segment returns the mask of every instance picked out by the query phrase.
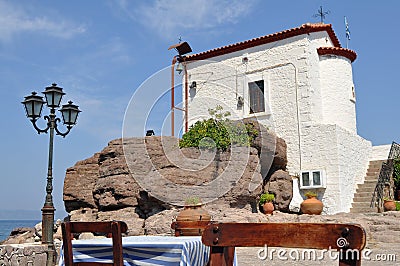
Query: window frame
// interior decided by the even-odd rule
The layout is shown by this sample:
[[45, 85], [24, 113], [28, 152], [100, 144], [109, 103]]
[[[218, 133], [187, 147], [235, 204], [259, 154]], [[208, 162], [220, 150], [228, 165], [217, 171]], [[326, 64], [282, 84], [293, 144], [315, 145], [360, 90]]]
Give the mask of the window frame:
[[[309, 170], [307, 171], [301, 171], [299, 178], [300, 184], [300, 189], [305, 189], [322, 188], [326, 188], [326, 178], [325, 171], [323, 170]], [[319, 172], [320, 176], [319, 181], [320, 179], [320, 184], [316, 185], [314, 185], [314, 175], [312, 174]], [[308, 185], [304, 185], [303, 178], [303, 174], [308, 174]]]
[[260, 80], [248, 81], [247, 85], [249, 98], [249, 114], [251, 115], [255, 114], [264, 113], [266, 112], [265, 85], [265, 80], [263, 79], [258, 79]]

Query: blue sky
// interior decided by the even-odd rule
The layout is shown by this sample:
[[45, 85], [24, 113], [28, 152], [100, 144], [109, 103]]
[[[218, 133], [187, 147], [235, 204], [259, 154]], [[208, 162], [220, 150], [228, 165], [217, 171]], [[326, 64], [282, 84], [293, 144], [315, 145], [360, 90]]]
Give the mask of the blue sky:
[[[358, 58], [353, 64], [353, 74], [357, 97], [358, 133], [376, 145], [399, 141], [398, 133], [400, 125], [395, 116], [400, 91], [398, 87], [398, 65], [400, 61], [398, 29], [400, 25], [397, 19], [400, 1], [347, 1], [343, 0], [327, 1], [315, 0], [289, 1], [197, 0], [193, 1], [177, 0], [141, 1], [116, 0], [56, 1], [51, 0], [11, 1], [0, 0], [0, 92], [2, 129], [0, 135], [2, 149], [0, 181], [0, 210], [38, 210], [38, 218], [44, 201], [48, 146], [48, 135], [36, 133], [25, 115], [20, 101], [33, 90], [41, 92], [55, 81], [66, 93], [63, 103], [70, 99], [80, 106], [82, 111], [77, 124], [66, 138], [56, 137], [54, 159], [54, 197], [57, 218], [65, 215], [62, 199], [62, 188], [66, 169], [78, 161], [89, 157], [106, 146], [108, 141], [121, 137], [125, 110], [135, 90], [152, 75], [168, 66], [175, 53], [167, 50], [169, 46], [178, 42], [179, 37], [189, 42], [194, 52], [198, 52], [296, 27], [308, 22], [319, 22], [314, 16], [321, 5], [330, 12], [324, 22], [331, 23], [343, 47], [346, 43], [344, 21], [346, 15], [350, 26], [351, 36], [349, 47], [357, 52]], [[142, 136], [144, 126], [139, 123], [135, 131], [137, 136]], [[159, 109], [164, 106], [168, 113], [168, 104], [160, 104]]]

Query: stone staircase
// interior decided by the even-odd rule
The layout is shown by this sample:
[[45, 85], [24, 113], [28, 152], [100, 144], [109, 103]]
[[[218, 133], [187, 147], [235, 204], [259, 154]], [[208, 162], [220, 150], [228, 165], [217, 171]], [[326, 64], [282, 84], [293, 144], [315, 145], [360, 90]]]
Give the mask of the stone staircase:
[[354, 196], [352, 206], [350, 210], [351, 213], [365, 213], [378, 212], [376, 207], [371, 208], [370, 206], [374, 191], [375, 187], [377, 183], [383, 160], [377, 160], [369, 162], [369, 167], [366, 174], [364, 183], [358, 185], [356, 192]]

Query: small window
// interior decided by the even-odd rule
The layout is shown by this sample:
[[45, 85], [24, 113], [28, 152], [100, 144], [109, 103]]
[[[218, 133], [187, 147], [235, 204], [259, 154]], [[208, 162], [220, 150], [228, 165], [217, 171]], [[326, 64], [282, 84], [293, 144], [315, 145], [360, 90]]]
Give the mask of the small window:
[[301, 174], [300, 184], [300, 188], [304, 189], [305, 188], [321, 188], [325, 187], [325, 179], [324, 181], [325, 176], [322, 170], [314, 170], [312, 171], [303, 171]]
[[310, 186], [309, 172], [303, 172], [302, 175], [302, 182], [303, 186]]
[[350, 99], [352, 102], [356, 102], [356, 95], [354, 86], [352, 86], [351, 90], [351, 94]]
[[314, 171], [313, 173], [312, 171], [313, 177], [313, 185], [316, 186], [321, 186], [321, 173], [318, 171]]
[[248, 83], [249, 89], [249, 96], [250, 110], [250, 114], [254, 113], [265, 112], [265, 107], [264, 86], [264, 80], [259, 80], [257, 81]]

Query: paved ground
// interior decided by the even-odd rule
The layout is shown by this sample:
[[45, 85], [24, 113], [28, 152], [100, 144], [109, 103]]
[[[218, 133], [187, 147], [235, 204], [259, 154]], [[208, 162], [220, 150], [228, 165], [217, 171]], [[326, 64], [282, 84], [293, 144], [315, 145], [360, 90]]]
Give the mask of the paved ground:
[[[278, 265], [276, 266], [297, 265], [317, 266], [325, 265], [329, 266], [338, 265], [338, 260], [331, 259], [327, 253], [325, 253], [325, 258], [320, 260], [319, 259], [313, 260], [306, 259], [302, 260], [301, 255], [304, 250], [300, 249], [298, 250], [300, 259], [291, 259], [296, 257], [296, 252], [292, 249], [281, 249], [286, 251], [285, 256], [287, 260], [278, 259], [276, 252], [274, 253], [272, 259], [269, 257], [264, 260], [260, 259], [257, 255], [261, 248], [252, 248], [237, 248], [237, 258], [239, 266]], [[400, 239], [398, 244], [389, 243], [391, 244], [367, 245], [367, 248], [371, 250], [371, 252], [368, 257], [372, 260], [362, 259], [362, 266], [373, 266], [378, 265], [389, 266], [400, 265]], [[322, 251], [316, 250], [317, 257], [321, 255]], [[386, 256], [386, 261], [381, 260]], [[263, 256], [265, 253], [261, 253]], [[307, 254], [305, 257], [308, 258]], [[269, 252], [271, 252], [270, 248]]]
[[[367, 258], [362, 258], [362, 265], [373, 266], [377, 265], [390, 266], [400, 265], [400, 212], [387, 212], [383, 213], [367, 213], [363, 214], [351, 213], [344, 213], [333, 215], [320, 215], [316, 216], [300, 215], [292, 215], [281, 213], [276, 213], [272, 216], [269, 216], [271, 222], [319, 222], [350, 223], [357, 223], [362, 225], [366, 231], [367, 237], [367, 241], [365, 250], [369, 250], [371, 252], [366, 254]], [[315, 250], [317, 259], [311, 260], [306, 255], [306, 259], [302, 259], [303, 250], [298, 249], [299, 259], [296, 259], [297, 254], [294, 249], [285, 249], [275, 248], [276, 250], [271, 256], [272, 246], [268, 250], [268, 257], [265, 259], [260, 259], [258, 255], [260, 248], [237, 248], [237, 255], [238, 265], [243, 266], [270, 265], [308, 265], [312, 266], [317, 265], [338, 265], [338, 260], [331, 259], [327, 252], [321, 260], [317, 258], [323, 256], [321, 250]], [[279, 250], [283, 250], [287, 253], [281, 253], [287, 260], [279, 259], [277, 252]], [[262, 257], [266, 253], [260, 253]]]

